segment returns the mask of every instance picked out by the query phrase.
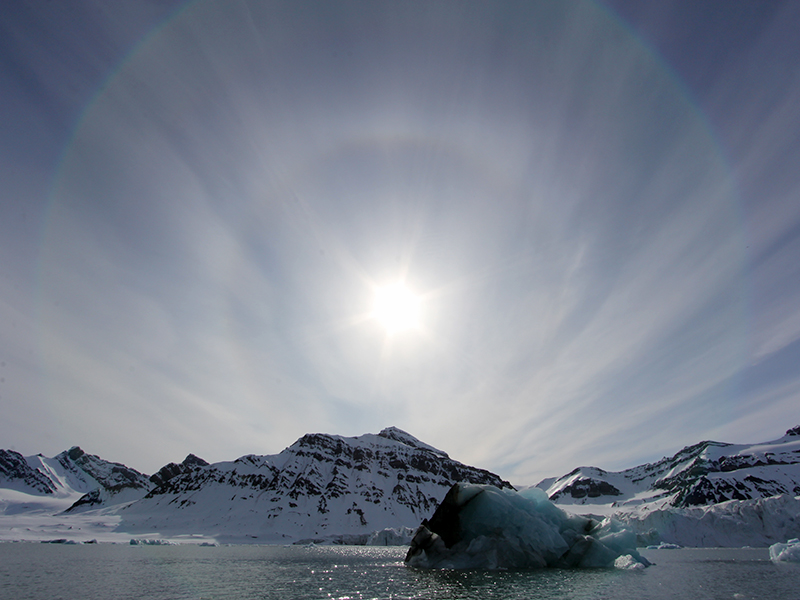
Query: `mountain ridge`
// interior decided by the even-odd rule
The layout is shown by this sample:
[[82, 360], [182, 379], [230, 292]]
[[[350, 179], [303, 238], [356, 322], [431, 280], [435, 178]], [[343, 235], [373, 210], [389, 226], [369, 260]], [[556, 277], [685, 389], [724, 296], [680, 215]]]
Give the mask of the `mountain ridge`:
[[25, 457], [13, 450], [0, 450], [0, 486], [8, 488], [61, 498], [71, 497], [77, 493], [85, 494], [100, 488], [112, 495], [128, 490], [144, 490], [150, 487], [147, 476], [121, 463], [111, 462], [85, 452], [77, 445], [50, 458], [46, 457], [41, 454]]
[[[392, 426], [377, 433], [353, 437], [316, 433], [306, 434], [276, 455], [247, 454], [236, 459], [211, 464], [190, 453], [181, 463], [169, 463], [149, 477], [120, 463], [106, 461], [75, 446], [51, 458], [40, 455], [25, 457], [12, 450], [0, 450], [0, 521], [10, 525], [4, 536], [17, 540], [15, 532], [32, 530], [18, 525], [21, 514], [51, 515], [54, 527], [103, 522], [107, 536], [134, 535], [170, 539], [201, 536], [227, 542], [288, 543], [304, 541], [365, 544], [368, 539], [401, 544], [423, 519], [428, 519], [455, 482], [513, 488], [495, 473], [456, 462], [445, 453]], [[571, 512], [593, 515], [611, 515], [633, 529], [645, 544], [659, 540], [688, 545], [761, 545], [800, 535], [800, 431], [796, 426], [779, 439], [757, 444], [733, 444], [706, 440], [682, 449], [672, 456], [614, 473], [595, 467], [579, 467], [562, 476], [546, 479], [538, 484], [554, 502]]]
[[800, 495], [800, 425], [786, 431], [785, 435], [775, 440], [754, 444], [735, 444], [707, 440], [685, 447], [672, 456], [617, 472], [611, 472], [595, 467], [579, 467], [560, 477], [545, 479], [535, 486], [544, 490], [552, 501], [561, 504], [610, 504], [620, 509], [648, 503], [679, 508], [717, 504], [731, 500], [751, 500], [785, 494]]
[[507, 487], [512, 486], [493, 473], [454, 461], [444, 452], [426, 444], [398, 428], [387, 428], [378, 433], [351, 437], [314, 433], [305, 435], [277, 455], [247, 455], [233, 461], [216, 463], [177, 475], [151, 490], [140, 500], [120, 510], [123, 526], [134, 532], [183, 530], [199, 520], [218, 537], [230, 536], [247, 529], [249, 538], [264, 540], [329, 539], [344, 536], [365, 535], [385, 528], [414, 527], [433, 512], [454, 482], [461, 481]]

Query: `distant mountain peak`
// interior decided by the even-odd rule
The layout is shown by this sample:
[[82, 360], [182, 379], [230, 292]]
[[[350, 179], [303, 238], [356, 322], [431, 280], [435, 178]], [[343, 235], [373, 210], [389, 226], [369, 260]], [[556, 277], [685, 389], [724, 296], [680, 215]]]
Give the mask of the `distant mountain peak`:
[[209, 463], [203, 459], [191, 453], [179, 464], [172, 462], [164, 466], [156, 473], [148, 479], [157, 486], [163, 485], [171, 479], [177, 476], [191, 471], [195, 469], [209, 466]]
[[377, 435], [381, 437], [399, 442], [414, 448], [417, 448], [431, 451], [441, 456], [449, 458], [449, 456], [444, 452], [420, 441], [420, 440], [403, 430], [394, 426], [390, 426], [380, 431]]
[[786, 436], [800, 436], [800, 425], [799, 425], [786, 431]]
[[67, 456], [70, 460], [75, 461], [86, 453], [78, 446], [73, 446], [68, 450], [61, 453], [61, 454]]
[[195, 455], [190, 453], [182, 462], [181, 464], [188, 467], [201, 466], [209, 466], [209, 463], [203, 459]]

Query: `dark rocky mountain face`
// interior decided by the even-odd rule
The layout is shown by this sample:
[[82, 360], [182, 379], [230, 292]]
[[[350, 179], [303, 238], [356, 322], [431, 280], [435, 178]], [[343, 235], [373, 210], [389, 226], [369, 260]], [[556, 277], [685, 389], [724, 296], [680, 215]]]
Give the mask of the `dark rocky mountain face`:
[[148, 491], [152, 485], [146, 475], [139, 472], [120, 463], [114, 463], [84, 452], [80, 447], [75, 446], [55, 457], [65, 471], [82, 483], [84, 487], [90, 487], [89, 491], [68, 508], [66, 512], [71, 512], [93, 508], [118, 502], [132, 500], [139, 497]]
[[190, 472], [198, 468], [209, 466], [209, 463], [193, 454], [189, 454], [180, 464], [170, 463], [161, 468], [158, 472], [150, 477], [150, 481], [156, 486], [162, 485], [171, 479], [179, 475]]
[[0, 449], [0, 482], [2, 486], [22, 490], [29, 489], [35, 493], [42, 494], [53, 494], [57, 488], [55, 483], [47, 476], [41, 472], [32, 468], [21, 454], [12, 450], [6, 450]]
[[117, 491], [127, 488], [146, 490], [151, 487], [147, 476], [120, 463], [109, 462], [94, 455], [85, 453], [80, 447], [75, 446], [55, 457], [64, 468], [84, 480], [87, 475], [96, 481], [104, 489]]
[[218, 514], [221, 510], [229, 520], [240, 520], [239, 513], [251, 513], [260, 525], [276, 532], [304, 531], [308, 536], [364, 532], [391, 526], [416, 526], [420, 519], [431, 514], [447, 491], [456, 482], [487, 484], [499, 487], [512, 487], [493, 473], [454, 461], [443, 452], [427, 445], [399, 429], [389, 428], [376, 435], [370, 434], [352, 438], [323, 434], [307, 434], [278, 455], [266, 456], [248, 455], [231, 462], [196, 467], [170, 476], [129, 509], [125, 517], [128, 521], [135, 520], [130, 514], [164, 514], [165, 507], [193, 514]]
[[[555, 502], [559, 500], [568, 497], [574, 499], [593, 498], [597, 498], [622, 495], [621, 491], [608, 482], [600, 478], [607, 473], [601, 469], [589, 468], [597, 472], [598, 478], [593, 478], [584, 474], [573, 481], [565, 485], [551, 495], [550, 499]], [[576, 469], [564, 477], [569, 477], [581, 473], [582, 469]]]
[[[350, 491], [353, 480], [374, 479], [391, 478], [397, 481], [391, 493], [400, 498], [412, 496], [412, 487], [421, 484], [450, 487], [456, 481], [495, 485], [499, 487], [511, 487], [509, 483], [489, 472], [454, 461], [441, 451], [430, 449], [408, 434], [400, 441], [382, 433], [375, 436], [398, 442], [397, 444], [363, 443], [365, 438], [346, 438], [324, 434], [307, 434], [277, 456], [246, 455], [233, 462], [210, 465], [208, 469], [190, 469], [167, 478], [163, 483], [149, 493], [148, 497], [198, 490], [209, 481], [223, 482], [234, 486], [273, 491], [294, 499], [304, 496], [323, 496], [336, 498]], [[382, 487], [373, 487], [366, 492], [380, 497], [383, 493]], [[406, 444], [408, 438], [417, 441], [415, 445]]]

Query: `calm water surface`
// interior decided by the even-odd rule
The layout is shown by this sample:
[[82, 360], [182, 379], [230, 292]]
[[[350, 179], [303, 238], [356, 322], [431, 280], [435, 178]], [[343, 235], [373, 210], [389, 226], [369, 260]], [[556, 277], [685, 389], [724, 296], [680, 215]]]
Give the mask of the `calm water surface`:
[[705, 599], [763, 599], [800, 600], [800, 564], [772, 564], [765, 549], [696, 549], [643, 551], [644, 555], [657, 565], [642, 571], [594, 570], [555, 570], [488, 572], [424, 571], [403, 567], [404, 548], [236, 546], [219, 547], [175, 546], [78, 545], [74, 546], [27, 543], [0, 543], [0, 599], [90, 600], [129, 599], [175, 600], [186, 599], [432, 599], [586, 599], [657, 600], [678, 598]]

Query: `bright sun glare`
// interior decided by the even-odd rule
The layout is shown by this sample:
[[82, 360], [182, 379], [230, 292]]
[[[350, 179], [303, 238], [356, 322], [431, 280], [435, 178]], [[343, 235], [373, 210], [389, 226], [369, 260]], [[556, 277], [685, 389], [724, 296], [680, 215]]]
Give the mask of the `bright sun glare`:
[[391, 334], [402, 332], [419, 326], [420, 306], [420, 298], [413, 293], [403, 283], [397, 283], [375, 289], [374, 302], [372, 316]]

